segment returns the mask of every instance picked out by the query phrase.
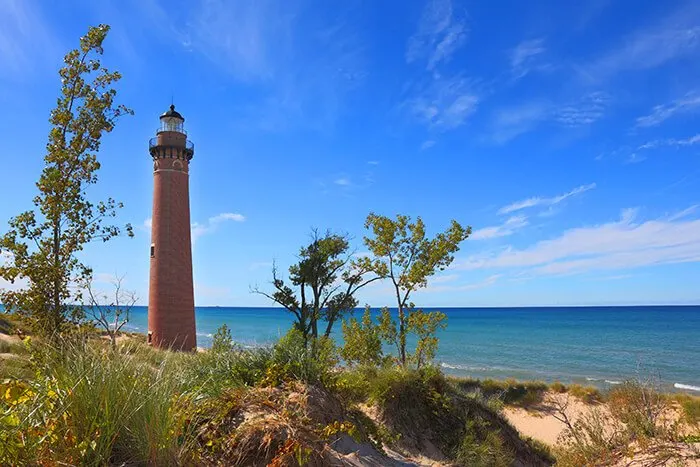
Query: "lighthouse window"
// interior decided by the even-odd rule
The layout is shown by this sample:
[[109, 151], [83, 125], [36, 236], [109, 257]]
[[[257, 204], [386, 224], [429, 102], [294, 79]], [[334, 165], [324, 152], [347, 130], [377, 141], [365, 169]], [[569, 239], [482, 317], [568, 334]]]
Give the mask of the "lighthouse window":
[[152, 344], [152, 337], [153, 331], [148, 331], [147, 336], [147, 342], [149, 345]]
[[153, 258], [155, 257], [155, 244], [151, 244], [150, 249], [150, 257]]

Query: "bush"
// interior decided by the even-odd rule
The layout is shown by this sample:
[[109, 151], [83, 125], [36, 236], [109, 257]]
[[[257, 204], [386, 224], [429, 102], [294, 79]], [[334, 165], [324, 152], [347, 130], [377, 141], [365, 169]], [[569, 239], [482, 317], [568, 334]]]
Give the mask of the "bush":
[[306, 342], [302, 333], [293, 327], [287, 334], [283, 336], [273, 348], [271, 365], [267, 368], [262, 384], [271, 385], [277, 385], [284, 381], [297, 380], [312, 384], [331, 385], [335, 375], [334, 369], [338, 362], [337, 350], [331, 338], [322, 337]]
[[59, 460], [65, 463], [100, 465], [128, 463], [133, 464], [170, 465], [178, 463], [193, 437], [187, 424], [189, 402], [197, 395], [188, 390], [188, 382], [183, 380], [174, 362], [166, 361], [155, 370], [140, 359], [140, 353], [105, 352], [103, 347], [65, 343], [63, 348], [33, 349], [32, 356], [36, 379], [26, 382], [15, 380], [7, 382], [2, 392], [6, 397], [0, 404], [0, 434], [0, 465], [44, 464]]
[[230, 330], [226, 324], [219, 327], [213, 337], [212, 347], [209, 351], [217, 353], [228, 352], [234, 350], [234, 346], [233, 341]]
[[513, 453], [505, 447], [503, 442], [496, 431], [494, 431], [487, 426], [479, 419], [467, 421], [465, 430], [465, 434], [458, 448], [456, 456], [456, 460], [464, 465], [478, 467], [484, 466], [485, 467], [508, 466], [512, 465], [514, 458]]
[[608, 392], [608, 405], [612, 415], [625, 425], [632, 439], [639, 439], [652, 438], [661, 434], [663, 428], [660, 423], [662, 415], [668, 408], [667, 399], [651, 387], [636, 381], [627, 381]]
[[690, 427], [700, 428], [700, 397], [691, 396], [686, 394], [676, 394], [673, 398], [680, 406], [683, 419]]
[[361, 365], [380, 365], [384, 361], [380, 331], [379, 327], [372, 322], [370, 306], [367, 306], [360, 322], [354, 317], [342, 323], [342, 328], [344, 345], [340, 351], [342, 358], [350, 365], [358, 364]]
[[483, 394], [485, 398], [499, 398], [504, 404], [522, 407], [529, 407], [537, 404], [541, 402], [548, 387], [545, 383], [537, 381], [519, 382], [513, 379], [509, 379], [502, 381], [487, 379], [483, 380], [463, 379], [455, 379], [455, 385], [459, 388], [466, 392], [479, 392]]
[[591, 404], [603, 401], [602, 395], [598, 389], [594, 387], [590, 386], [584, 386], [577, 384], [573, 384], [568, 387], [568, 393], [573, 396], [578, 398], [587, 404]]
[[549, 389], [556, 393], [565, 393], [567, 390], [566, 386], [560, 382], [556, 381], [550, 385]]

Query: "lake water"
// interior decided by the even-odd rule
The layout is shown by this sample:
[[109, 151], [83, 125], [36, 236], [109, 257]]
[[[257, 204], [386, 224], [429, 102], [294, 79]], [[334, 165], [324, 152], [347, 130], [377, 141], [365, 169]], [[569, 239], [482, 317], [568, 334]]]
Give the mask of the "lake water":
[[[447, 329], [439, 332], [438, 362], [446, 372], [454, 375], [502, 379], [507, 377], [581, 383], [601, 386], [612, 385], [632, 377], [658, 377], [666, 388], [700, 391], [700, 306], [675, 307], [665, 306], [644, 307], [516, 308], [454, 308], [440, 309], [449, 316]], [[198, 346], [209, 347], [214, 332], [224, 323], [228, 325], [235, 340], [245, 346], [260, 346], [272, 343], [288, 330], [292, 322], [292, 315], [278, 308], [198, 307], [196, 313]], [[132, 331], [145, 332], [147, 327], [147, 307], [135, 307], [129, 327]], [[340, 324], [334, 329], [334, 338], [341, 340]]]

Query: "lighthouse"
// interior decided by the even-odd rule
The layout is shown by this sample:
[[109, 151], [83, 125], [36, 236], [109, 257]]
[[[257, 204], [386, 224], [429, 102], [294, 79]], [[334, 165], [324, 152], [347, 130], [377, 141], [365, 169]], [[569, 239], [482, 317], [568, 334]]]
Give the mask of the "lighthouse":
[[154, 347], [188, 351], [196, 349], [196, 339], [191, 242], [189, 195], [189, 165], [194, 153], [194, 144], [188, 140], [184, 125], [184, 117], [171, 105], [169, 110], [160, 116], [160, 127], [149, 143], [149, 151], [153, 161], [154, 184], [150, 260], [148, 316], [148, 343]]

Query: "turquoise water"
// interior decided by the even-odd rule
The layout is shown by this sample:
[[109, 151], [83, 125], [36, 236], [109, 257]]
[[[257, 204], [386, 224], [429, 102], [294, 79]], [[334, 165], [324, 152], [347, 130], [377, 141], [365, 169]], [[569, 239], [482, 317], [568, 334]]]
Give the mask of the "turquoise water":
[[[677, 307], [651, 306], [645, 307], [519, 308], [462, 308], [440, 309], [448, 315], [448, 328], [439, 334], [438, 362], [448, 374], [484, 378], [499, 378], [536, 379], [550, 381], [574, 382], [606, 386], [637, 376], [657, 376], [667, 388], [700, 391], [700, 306]], [[234, 339], [243, 345], [254, 346], [269, 344], [285, 333], [292, 323], [291, 315], [279, 308], [251, 308], [197, 307], [196, 314], [199, 346], [208, 347], [217, 328], [225, 323], [231, 328]], [[147, 307], [137, 307], [129, 325], [131, 330], [145, 332], [147, 325]], [[340, 326], [336, 326], [334, 338], [340, 339]]]

